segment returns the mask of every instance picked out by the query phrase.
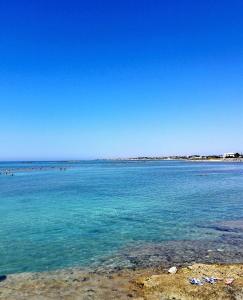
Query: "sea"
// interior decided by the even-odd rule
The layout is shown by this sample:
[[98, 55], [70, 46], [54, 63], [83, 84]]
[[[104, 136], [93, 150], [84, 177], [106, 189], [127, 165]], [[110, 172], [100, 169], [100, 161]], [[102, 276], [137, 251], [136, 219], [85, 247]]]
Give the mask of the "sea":
[[116, 268], [153, 266], [161, 264], [178, 264], [193, 261], [226, 261], [243, 262], [243, 237], [243, 163], [214, 162], [165, 161], [99, 160], [85, 161], [41, 162], [0, 162], [0, 274], [47, 271], [67, 268], [108, 267]]

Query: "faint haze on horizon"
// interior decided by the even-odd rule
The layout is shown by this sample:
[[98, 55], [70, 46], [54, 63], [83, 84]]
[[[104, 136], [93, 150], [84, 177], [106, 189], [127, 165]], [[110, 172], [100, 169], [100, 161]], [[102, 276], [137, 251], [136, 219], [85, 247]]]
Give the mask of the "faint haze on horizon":
[[0, 2], [0, 161], [13, 160], [61, 160], [174, 155], [207, 154], [222, 154], [226, 152], [243, 152], [243, 2], [239, 0], [207, 0], [203, 1], [183, 0], [160, 1], [156, 0], [81, 1], [75, 0], [13, 1]]

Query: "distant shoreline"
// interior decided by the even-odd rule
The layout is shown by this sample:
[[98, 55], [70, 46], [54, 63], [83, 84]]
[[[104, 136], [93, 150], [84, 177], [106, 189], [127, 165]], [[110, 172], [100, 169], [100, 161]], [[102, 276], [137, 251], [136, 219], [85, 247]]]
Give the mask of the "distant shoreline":
[[[243, 157], [235, 158], [222, 158], [224, 157], [216, 158], [207, 158], [178, 156], [168, 156], [164, 157], [157, 156], [159, 157], [133, 157], [104, 158], [88, 159], [78, 160], [55, 160], [47, 161], [49, 160], [16, 161], [15, 160], [11, 161], [0, 161], [0, 164], [8, 164], [17, 163], [24, 164], [49, 163], [47, 164], [52, 163], [69, 164], [74, 165], [78, 163], [84, 162], [101, 161], [181, 161], [212, 162], [243, 162]], [[56, 168], [60, 168], [57, 166], [50, 166], [47, 168]], [[29, 167], [29, 169], [40, 168], [38, 167]], [[46, 166], [42, 166], [43, 169]]]
[[112, 159], [115, 160], [120, 160], [137, 161], [178, 161], [195, 162], [243, 162], [243, 158], [221, 159], [195, 159], [177, 158], [154, 158], [150, 157], [152, 158], [137, 158], [119, 159]]

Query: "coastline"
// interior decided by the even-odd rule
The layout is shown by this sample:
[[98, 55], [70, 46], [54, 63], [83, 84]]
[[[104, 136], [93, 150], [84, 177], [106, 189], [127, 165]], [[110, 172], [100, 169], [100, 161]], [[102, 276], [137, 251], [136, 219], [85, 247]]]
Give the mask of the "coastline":
[[[243, 158], [222, 159], [192, 159], [174, 158], [127, 158], [129, 159], [124, 159], [126, 162], [126, 160], [129, 161], [177, 161], [194, 162], [213, 162], [230, 163], [241, 163], [243, 162]], [[113, 159], [116, 160], [123, 160], [121, 159]]]
[[[155, 300], [164, 299], [199, 299], [203, 300], [214, 299], [242, 299], [243, 295], [243, 264], [200, 264], [194, 263], [194, 264], [179, 268], [176, 274], [169, 274], [167, 270], [149, 269], [151, 268], [137, 270], [125, 269], [114, 272], [102, 273], [97, 273], [76, 269], [72, 269], [49, 272], [37, 273], [24, 273], [13, 275], [9, 275], [6, 280], [0, 282], [0, 299], [50, 299], [54, 300], [61, 299], [67, 300], [71, 299], [75, 300], [82, 299], [108, 300], [117, 299]], [[214, 284], [206, 283], [202, 286], [194, 285], [190, 284], [189, 278], [202, 278], [205, 276], [213, 276], [221, 279]], [[233, 279], [232, 284], [225, 284], [228, 279]]]
[[[243, 299], [242, 286], [243, 270], [243, 238], [242, 234], [243, 222], [234, 210], [231, 216], [227, 215], [228, 219], [211, 222], [198, 222], [187, 230], [198, 231], [204, 227], [208, 234], [203, 240], [201, 235], [195, 240], [176, 239], [175, 235], [171, 235], [169, 240], [160, 241], [155, 239], [139, 239], [137, 243], [126, 244], [126, 248], [120, 249], [106, 257], [102, 257], [97, 264], [89, 265], [89, 268], [82, 267], [68, 268], [64, 266], [60, 269], [40, 272], [11, 274], [0, 274], [7, 277], [0, 281], [0, 299], [36, 299], [40, 300], [53, 299], [95, 299], [99, 300], [122, 299], [152, 300], [160, 299]], [[221, 272], [225, 280], [228, 276], [234, 278], [234, 284], [229, 286], [221, 282], [214, 285], [194, 286], [189, 283], [188, 278], [199, 276], [217, 276]], [[17, 270], [34, 270], [34, 265], [26, 264], [20, 259], [20, 266]], [[178, 267], [178, 273], [172, 275], [168, 273], [168, 269], [174, 266]], [[228, 195], [225, 202], [232, 208], [231, 196], [232, 189]], [[152, 229], [159, 230], [158, 222], [156, 218]], [[242, 198], [242, 192], [236, 204], [238, 209]], [[4, 178], [12, 183], [12, 179]], [[57, 253], [62, 253], [59, 247]], [[182, 166], [190, 167], [186, 163]], [[35, 244], [33, 250], [38, 249]], [[43, 252], [46, 256], [49, 252]], [[199, 161], [197, 160], [185, 160], [189, 161]], [[85, 244], [88, 241], [84, 238]], [[201, 176], [201, 173], [195, 175]]]
[[[242, 220], [225, 222], [215, 225], [222, 234], [218, 240], [169, 241], [161, 244], [145, 244], [135, 247], [128, 247], [110, 257], [108, 257], [98, 264], [87, 268], [75, 267], [50, 271], [22, 273], [6, 275], [5, 279], [0, 280], [0, 300], [6, 300], [18, 299], [23, 300], [45, 299], [60, 300], [84, 300], [88, 299], [101, 300], [125, 299], [148, 300], [173, 299], [177, 300], [196, 299], [200, 300], [217, 299], [243, 299], [243, 257]], [[223, 278], [214, 284], [193, 285], [189, 282], [189, 278], [202, 278], [205, 277]], [[167, 272], [172, 267], [176, 267], [177, 271], [174, 275]], [[233, 279], [233, 283], [229, 285], [225, 283], [227, 279]]]
[[193, 162], [211, 162], [226, 163], [243, 163], [243, 159], [207, 159], [209, 160], [201, 159], [196, 159], [194, 160], [186, 160], [184, 161]]

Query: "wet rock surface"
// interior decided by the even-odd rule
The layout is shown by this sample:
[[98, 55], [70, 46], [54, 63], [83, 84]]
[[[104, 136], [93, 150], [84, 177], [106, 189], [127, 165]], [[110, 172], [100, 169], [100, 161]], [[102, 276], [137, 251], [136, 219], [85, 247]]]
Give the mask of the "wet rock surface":
[[159, 243], [143, 243], [122, 248], [112, 255], [105, 257], [92, 266], [96, 272], [118, 271], [125, 268], [134, 270], [148, 268], [158, 268], [162, 270], [166, 269], [172, 265], [177, 267], [184, 266], [197, 262], [198, 263], [243, 263], [243, 220], [238, 220], [236, 221], [226, 221], [215, 224], [208, 224], [207, 228], [211, 230], [213, 227], [218, 237], [214, 239], [170, 241]]
[[0, 282], [6, 280], [7, 278], [7, 276], [5, 275], [0, 275]]
[[[132, 283], [134, 274], [126, 271], [109, 274], [109, 273], [100, 275], [90, 271], [74, 269], [72, 270], [62, 270], [54, 272], [32, 273], [25, 273], [13, 275], [9, 275], [5, 281], [0, 283], [0, 299], [19, 299], [17, 300], [30, 299], [69, 299], [88, 299], [126, 299], [135, 298], [138, 293], [139, 287]], [[137, 276], [140, 273], [136, 273]]]
[[243, 239], [237, 235], [228, 234], [221, 236], [217, 241], [204, 240], [200, 241], [172, 241], [160, 244], [148, 243], [134, 247], [129, 247], [122, 249], [118, 252], [98, 263], [98, 266], [94, 266], [97, 272], [108, 271], [116, 271], [125, 268], [130, 269], [155, 268], [166, 269], [172, 265], [179, 266], [184, 266], [195, 262], [208, 263], [238, 263], [243, 261]]

